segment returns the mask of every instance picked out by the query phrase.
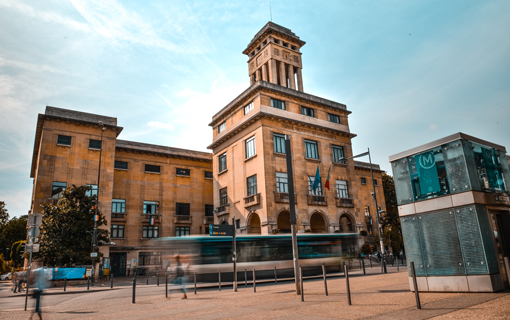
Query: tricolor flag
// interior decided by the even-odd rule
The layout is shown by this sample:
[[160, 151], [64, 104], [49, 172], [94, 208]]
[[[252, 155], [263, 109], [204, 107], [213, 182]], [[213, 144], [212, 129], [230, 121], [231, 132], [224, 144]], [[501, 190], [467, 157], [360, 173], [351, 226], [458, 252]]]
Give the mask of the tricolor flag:
[[316, 176], [315, 177], [313, 186], [312, 190], [316, 190], [321, 185], [321, 181], [319, 169], [319, 166], [317, 166]]
[[99, 215], [94, 215], [94, 221], [99, 221]]
[[329, 190], [330, 190], [330, 183], [329, 185], [330, 174], [331, 164], [328, 171], [327, 179], [325, 183], [325, 188]]
[[150, 225], [154, 225], [155, 221], [155, 218], [153, 217], [152, 216], [149, 220]]

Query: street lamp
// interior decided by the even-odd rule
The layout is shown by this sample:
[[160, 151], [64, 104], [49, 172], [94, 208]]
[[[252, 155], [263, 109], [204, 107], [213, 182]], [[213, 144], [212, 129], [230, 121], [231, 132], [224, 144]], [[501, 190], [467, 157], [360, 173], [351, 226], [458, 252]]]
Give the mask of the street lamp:
[[379, 209], [377, 202], [376, 190], [374, 181], [372, 165], [371, 161], [371, 157], [369, 148], [368, 147], [368, 151], [364, 153], [360, 154], [347, 158], [342, 158], [339, 160], [347, 160], [365, 156], [368, 155], [369, 157], [370, 170], [371, 174], [373, 190], [372, 195], [374, 199], [375, 203], [377, 223], [378, 223], [378, 230], [380, 241], [380, 245], [382, 257], [382, 265], [383, 273], [387, 273], [385, 262], [385, 257], [383, 241], [382, 234], [382, 230], [380, 220], [380, 213], [385, 212], [385, 211]]
[[[101, 129], [101, 140], [99, 160], [98, 176], [97, 183], [97, 189], [96, 202], [94, 216], [94, 222], [93, 237], [92, 252], [96, 252], [97, 242], [97, 222], [96, 217], [98, 214], [99, 194], [100, 176], [101, 168], [102, 150], [103, 148], [102, 141], [104, 131], [107, 129], [106, 126], [104, 126], [102, 121], [99, 121], [98, 124]], [[94, 282], [95, 278], [95, 258], [93, 255], [92, 260], [92, 282]]]

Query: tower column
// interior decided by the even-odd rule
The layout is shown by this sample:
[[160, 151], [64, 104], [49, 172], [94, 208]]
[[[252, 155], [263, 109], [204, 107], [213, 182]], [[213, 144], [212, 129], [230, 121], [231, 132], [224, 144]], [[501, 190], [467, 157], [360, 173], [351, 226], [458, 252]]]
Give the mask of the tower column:
[[269, 80], [271, 83], [278, 84], [277, 77], [277, 71], [276, 62], [274, 59], [270, 59], [269, 64], [268, 62], [269, 68]]
[[257, 69], [255, 73], [255, 80], [257, 81], [261, 80], [261, 73], [260, 69]]
[[288, 75], [290, 88], [295, 90], [296, 88], [295, 81], [294, 70], [294, 66], [289, 64], [288, 67]]
[[287, 87], [286, 75], [285, 68], [285, 63], [281, 62], [280, 62], [280, 85], [284, 87]]
[[303, 92], [303, 86], [302, 75], [301, 68], [297, 68], [297, 75], [298, 87], [298, 91]]
[[254, 81], [255, 76], [256, 75], [252, 74], [250, 76], [250, 85], [253, 85], [255, 81], [255, 79]]
[[262, 65], [262, 80], [267, 82], [268, 80], [267, 64], [263, 64], [265, 65]]

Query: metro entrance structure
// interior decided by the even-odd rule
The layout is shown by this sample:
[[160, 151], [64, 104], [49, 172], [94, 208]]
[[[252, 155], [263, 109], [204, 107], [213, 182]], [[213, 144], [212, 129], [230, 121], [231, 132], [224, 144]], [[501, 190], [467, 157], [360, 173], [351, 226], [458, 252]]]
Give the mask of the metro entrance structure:
[[[408, 263], [414, 261], [419, 291], [474, 292], [490, 292], [499, 291], [509, 287], [510, 219], [509, 183], [510, 183], [509, 161], [505, 147], [461, 133], [452, 135], [389, 157], [394, 176], [400, 218]], [[413, 291], [412, 277], [409, 284]]]

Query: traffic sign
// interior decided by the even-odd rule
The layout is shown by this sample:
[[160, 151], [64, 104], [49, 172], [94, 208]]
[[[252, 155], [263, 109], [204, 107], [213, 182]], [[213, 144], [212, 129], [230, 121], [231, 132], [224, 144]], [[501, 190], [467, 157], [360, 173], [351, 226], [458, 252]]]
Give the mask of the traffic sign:
[[29, 214], [28, 217], [27, 221], [27, 225], [30, 227], [34, 226], [39, 227], [42, 225], [42, 214]]
[[96, 252], [91, 252], [90, 257], [97, 257], [98, 253]]
[[35, 227], [29, 227], [27, 231], [27, 236], [30, 238], [34, 238], [38, 236], [39, 236], [40, 232], [39, 228]]
[[233, 236], [234, 230], [234, 226], [230, 225], [216, 225], [210, 224], [210, 236]]
[[34, 252], [39, 252], [40, 245], [38, 244], [27, 244], [25, 247], [25, 252], [29, 253], [30, 252], [36, 253]]

